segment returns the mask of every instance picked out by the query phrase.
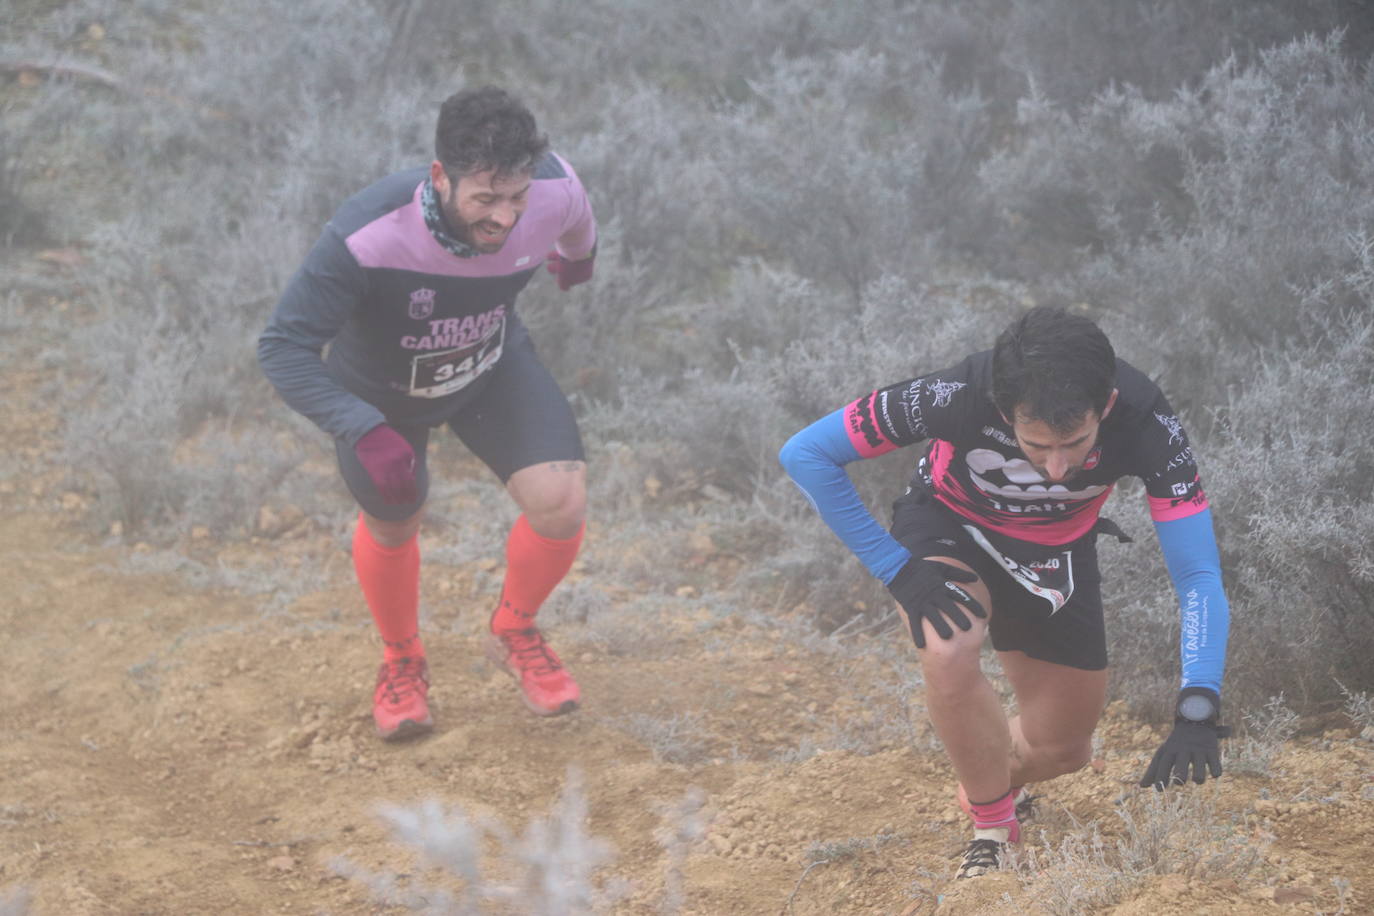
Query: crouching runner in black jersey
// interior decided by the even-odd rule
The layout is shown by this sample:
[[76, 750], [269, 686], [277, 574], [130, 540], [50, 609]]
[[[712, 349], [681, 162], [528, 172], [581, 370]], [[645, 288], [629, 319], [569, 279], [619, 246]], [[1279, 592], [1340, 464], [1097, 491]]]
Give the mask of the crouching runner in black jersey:
[[[974, 354], [958, 364], [872, 392], [799, 432], [783, 448], [780, 460], [826, 521], [894, 596], [916, 645], [933, 726], [948, 752], [958, 783], [957, 798], [974, 823], [974, 835], [956, 874], [973, 877], [999, 865], [1006, 845], [1019, 841], [1018, 807], [1028, 784], [1075, 771], [1090, 760], [1092, 734], [1105, 704], [1107, 653], [1095, 543], [1098, 533], [1126, 537], [1099, 513], [1117, 479], [1130, 474], [1141, 478], [1182, 613], [1182, 677], [1174, 730], [1143, 774], [1142, 787], [1219, 777], [1220, 697], [1228, 619], [1210, 513], [1187, 437], [1159, 387], [1120, 358], [1095, 323], [1060, 308], [1032, 308], [1000, 335], [993, 350]], [[891, 532], [882, 529], [861, 503], [842, 465], [929, 439], [906, 494], [894, 502]], [[1016, 697], [1019, 714], [1009, 720], [979, 666], [980, 646], [988, 633]]]
[[565, 291], [591, 277], [597, 229], [585, 191], [569, 164], [551, 151], [528, 109], [504, 91], [490, 87], [457, 93], [442, 104], [436, 132], [436, 158], [431, 164], [384, 178], [343, 203], [287, 288], [258, 344], [260, 365], [287, 403], [334, 437], [341, 474], [362, 509], [352, 544], [356, 572], [385, 647], [374, 695], [374, 719], [381, 738], [392, 739], [429, 731], [428, 666], [418, 631], [419, 529], [428, 487], [426, 449], [430, 428], [446, 424], [502, 481], [522, 512], [509, 535], [504, 589], [490, 622], [489, 654], [518, 680], [527, 706], [540, 716], [569, 712], [580, 700], [579, 688], [534, 624], [535, 612], [572, 565], [583, 536], [586, 493], [584, 454], [570, 404], [540, 360], [515, 310], [516, 296], [544, 264]]

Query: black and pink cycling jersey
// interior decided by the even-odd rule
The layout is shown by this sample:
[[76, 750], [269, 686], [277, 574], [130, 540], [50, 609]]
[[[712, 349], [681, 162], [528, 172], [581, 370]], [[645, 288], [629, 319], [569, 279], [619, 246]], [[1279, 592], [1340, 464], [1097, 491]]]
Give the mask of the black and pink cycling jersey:
[[912, 552], [873, 519], [844, 470], [845, 464], [929, 439], [912, 485], [927, 488], [942, 505], [969, 522], [970, 535], [980, 528], [1035, 546], [1069, 545], [1094, 530], [1104, 503], [1119, 478], [1132, 475], [1141, 478], [1181, 611], [1180, 649], [1184, 686], [1205, 686], [1220, 693], [1229, 621], [1211, 515], [1189, 440], [1167, 399], [1155, 384], [1125, 361], [1117, 360], [1117, 401], [1099, 426], [1098, 437], [1081, 470], [1064, 483], [1047, 482], [1018, 447], [1012, 428], [991, 400], [992, 352], [986, 350], [950, 367], [878, 389], [817, 420], [792, 437], [779, 453], [783, 465], [828, 525], [878, 579], [888, 584], [912, 558]]
[[1100, 425], [1097, 444], [1089, 453], [1082, 470], [1065, 483], [1048, 483], [1019, 449], [1012, 428], [991, 399], [992, 351], [983, 351], [950, 368], [881, 388], [844, 407], [844, 425], [851, 445], [862, 459], [927, 439], [932, 440], [917, 472], [951, 510], [979, 525], [1026, 542], [1049, 545], [1067, 544], [1091, 531], [1117, 479], [1134, 475], [1143, 481], [1154, 521], [1169, 521], [1198, 513], [1208, 507], [1186, 432], [1159, 387], [1123, 360], [1117, 359], [1117, 401]]

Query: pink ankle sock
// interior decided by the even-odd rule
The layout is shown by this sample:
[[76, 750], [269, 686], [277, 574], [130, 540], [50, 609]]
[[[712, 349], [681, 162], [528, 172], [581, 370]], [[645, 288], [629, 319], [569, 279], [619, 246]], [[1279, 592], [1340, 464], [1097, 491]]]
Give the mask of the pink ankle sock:
[[1007, 793], [993, 801], [985, 803], [969, 802], [969, 806], [976, 829], [1009, 828], [1008, 842], [1019, 842], [1019, 824], [1016, 818], [1015, 807], [1015, 789], [1009, 789]]

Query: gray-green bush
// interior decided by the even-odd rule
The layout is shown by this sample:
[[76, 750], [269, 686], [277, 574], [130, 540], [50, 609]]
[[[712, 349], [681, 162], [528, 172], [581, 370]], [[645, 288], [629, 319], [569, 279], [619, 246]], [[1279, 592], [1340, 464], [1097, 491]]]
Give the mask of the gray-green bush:
[[[336, 873], [368, 885], [378, 902], [435, 914], [478, 914], [490, 911], [492, 905], [518, 906], [519, 911], [544, 916], [567, 916], [605, 911], [619, 895], [619, 889], [601, 880], [596, 873], [615, 856], [611, 844], [590, 834], [586, 827], [588, 811], [579, 773], [570, 769], [563, 791], [547, 817], [533, 818], [519, 837], [498, 821], [471, 818], [460, 809], [449, 809], [433, 800], [411, 807], [388, 805], [380, 811], [396, 839], [420, 856], [425, 865], [435, 868], [437, 885], [416, 879], [407, 881], [392, 873], [373, 874], [339, 857], [330, 864]], [[501, 853], [494, 868], [484, 861], [484, 843], [489, 837], [498, 841]]]
[[1208, 792], [1140, 793], [1114, 810], [1121, 823], [1110, 829], [1096, 820], [1069, 832], [1052, 842], [1024, 842], [1015, 869], [1033, 901], [1050, 913], [1067, 916], [1099, 912], [1124, 898], [1132, 888], [1153, 875], [1177, 874], [1198, 881], [1244, 880], [1264, 868], [1267, 843], [1255, 841], [1236, 819], [1223, 820]]
[[[1369, 16], [1352, 0], [1077, 3], [1070, 0], [860, 2], [822, 7], [785, 0], [688, 4], [603, 0], [569, 18], [557, 3], [267, 1], [193, 8], [157, 0], [26, 5], [18, 29], [0, 39], [0, 62], [51, 62], [36, 85], [0, 85], [0, 233], [11, 246], [47, 238], [84, 249], [82, 317], [53, 338], [47, 360], [82, 371], [52, 391], [66, 417], [67, 460], [129, 536], [153, 540], [203, 524], [226, 538], [247, 530], [259, 503], [301, 485], [292, 468], [329, 444], [294, 421], [256, 372], [251, 339], [322, 224], [341, 200], [385, 171], [426, 160], [436, 104], [460, 85], [499, 81], [523, 95], [589, 186], [602, 228], [596, 283], [562, 295], [541, 277], [521, 300], [544, 357], [572, 395], [592, 454], [595, 507], [618, 543], [657, 540], [616, 572], [651, 590], [672, 591], [692, 576], [673, 564], [672, 536], [708, 521], [748, 567], [726, 583], [734, 604], [806, 602], [826, 630], [887, 601], [781, 477], [773, 456], [790, 433], [874, 386], [948, 364], [980, 347], [1027, 301], [1062, 295], [1099, 315], [1123, 355], [1160, 379], [1192, 431], [1213, 503], [1235, 615], [1227, 709], [1283, 691], [1299, 707], [1333, 697], [1335, 674], [1357, 692], [1374, 686], [1368, 665], [1374, 585], [1370, 500], [1374, 146]], [[1155, 549], [1104, 550], [1118, 681], [1165, 704], [1175, 674], [1177, 614]], [[882, 518], [915, 459], [901, 453], [851, 468], [862, 495]], [[1140, 536], [1150, 529], [1136, 490], [1109, 507]]]
[[1226, 768], [1231, 773], [1243, 773], [1266, 777], [1271, 775], [1273, 761], [1285, 743], [1297, 733], [1298, 716], [1285, 706], [1283, 694], [1272, 697], [1262, 706], [1244, 715], [1245, 733], [1228, 743]]

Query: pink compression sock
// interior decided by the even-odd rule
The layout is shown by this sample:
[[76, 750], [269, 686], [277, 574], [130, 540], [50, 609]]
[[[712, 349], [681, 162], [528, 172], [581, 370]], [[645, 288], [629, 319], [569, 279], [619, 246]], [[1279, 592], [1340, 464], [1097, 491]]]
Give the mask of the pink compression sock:
[[353, 541], [352, 550], [355, 569], [366, 600], [384, 644], [384, 657], [388, 662], [407, 657], [423, 657], [424, 649], [418, 634], [418, 615], [420, 556], [417, 536], [397, 547], [385, 547], [375, 542], [360, 513]]
[[510, 532], [507, 545], [507, 568], [500, 601], [490, 621], [492, 632], [503, 633], [526, 630], [534, 626], [534, 619], [540, 606], [571, 568], [582, 541], [585, 525], [571, 538], [559, 540], [545, 537], [536, 532], [522, 513]]

